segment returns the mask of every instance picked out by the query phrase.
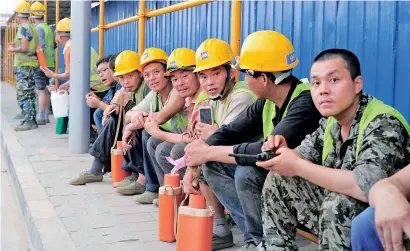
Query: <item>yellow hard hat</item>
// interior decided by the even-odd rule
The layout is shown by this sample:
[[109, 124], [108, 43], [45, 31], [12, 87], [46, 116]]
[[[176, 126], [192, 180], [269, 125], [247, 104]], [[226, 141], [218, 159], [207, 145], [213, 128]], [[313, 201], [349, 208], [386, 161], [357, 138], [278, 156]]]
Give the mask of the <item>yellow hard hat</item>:
[[19, 14], [18, 16], [23, 17], [28, 17], [30, 13], [30, 4], [28, 2], [24, 1], [19, 1], [16, 6], [15, 11], [15, 12]]
[[140, 64], [140, 55], [137, 53], [133, 51], [129, 50], [125, 50], [120, 53], [116, 58], [115, 63], [115, 71], [114, 76], [118, 76], [126, 74], [134, 71], [137, 70], [142, 73], [142, 68]]
[[45, 14], [45, 7], [42, 3], [38, 2], [36, 2], [32, 4], [30, 8], [30, 13], [34, 16], [43, 17]]
[[237, 67], [244, 70], [252, 70], [262, 72], [277, 72], [286, 71], [296, 67], [298, 65], [299, 61], [295, 54], [293, 46], [289, 39], [279, 32], [268, 30], [263, 31], [258, 31], [247, 36], [243, 43], [241, 50], [239, 59], [237, 63]]
[[190, 67], [195, 67], [195, 51], [191, 49], [185, 48], [178, 48], [173, 50], [168, 59], [167, 64], [167, 71], [170, 72], [174, 71], [178, 69]]
[[194, 72], [197, 72], [209, 69], [230, 63], [234, 57], [233, 51], [228, 43], [222, 40], [214, 38], [212, 38], [204, 41], [198, 48], [196, 52], [196, 67]]
[[168, 61], [168, 56], [166, 52], [159, 48], [147, 48], [145, 50], [141, 56], [141, 66], [142, 68], [149, 63], [156, 61], [163, 61], [166, 65], [167, 59]]
[[65, 19], [62, 19], [57, 23], [56, 28], [56, 32], [64, 32], [68, 33], [71, 32], [71, 19], [67, 18], [63, 18]]

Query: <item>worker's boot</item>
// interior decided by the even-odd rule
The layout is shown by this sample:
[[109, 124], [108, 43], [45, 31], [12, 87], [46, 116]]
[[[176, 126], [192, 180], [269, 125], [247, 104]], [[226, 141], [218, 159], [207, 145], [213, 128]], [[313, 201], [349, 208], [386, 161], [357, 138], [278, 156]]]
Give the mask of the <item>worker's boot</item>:
[[20, 125], [18, 125], [14, 128], [16, 132], [17, 131], [26, 131], [38, 128], [38, 126], [36, 121], [33, 117], [32, 119], [23, 120]]

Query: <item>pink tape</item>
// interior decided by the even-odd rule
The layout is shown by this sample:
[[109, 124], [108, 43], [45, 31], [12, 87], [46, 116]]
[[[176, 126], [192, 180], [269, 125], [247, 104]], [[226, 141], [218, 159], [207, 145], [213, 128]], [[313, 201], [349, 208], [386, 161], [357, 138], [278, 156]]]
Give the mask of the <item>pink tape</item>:
[[171, 175], [173, 175], [179, 171], [181, 169], [187, 166], [185, 158], [185, 156], [179, 159], [175, 160], [170, 157], [166, 157], [166, 160], [173, 165], [174, 165], [174, 167], [171, 171]]

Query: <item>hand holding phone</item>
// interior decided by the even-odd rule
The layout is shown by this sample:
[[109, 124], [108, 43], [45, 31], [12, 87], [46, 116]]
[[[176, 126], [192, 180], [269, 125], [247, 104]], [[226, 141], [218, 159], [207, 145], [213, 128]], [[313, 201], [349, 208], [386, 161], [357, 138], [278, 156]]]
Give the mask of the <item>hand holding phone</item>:
[[210, 124], [208, 125], [213, 125], [213, 120], [214, 122], [213, 116], [213, 112], [211, 107], [209, 106], [205, 106], [207, 107], [200, 107], [199, 110], [199, 119], [201, 123]]

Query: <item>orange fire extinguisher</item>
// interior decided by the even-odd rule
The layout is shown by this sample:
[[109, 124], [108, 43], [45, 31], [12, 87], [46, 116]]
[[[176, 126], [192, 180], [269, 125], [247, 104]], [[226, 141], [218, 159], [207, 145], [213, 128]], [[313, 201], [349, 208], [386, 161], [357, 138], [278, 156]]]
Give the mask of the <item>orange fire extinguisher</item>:
[[42, 50], [40, 45], [37, 45], [36, 48], [36, 53], [38, 61], [41, 67], [47, 67], [47, 65], [45, 55], [43, 50]]

